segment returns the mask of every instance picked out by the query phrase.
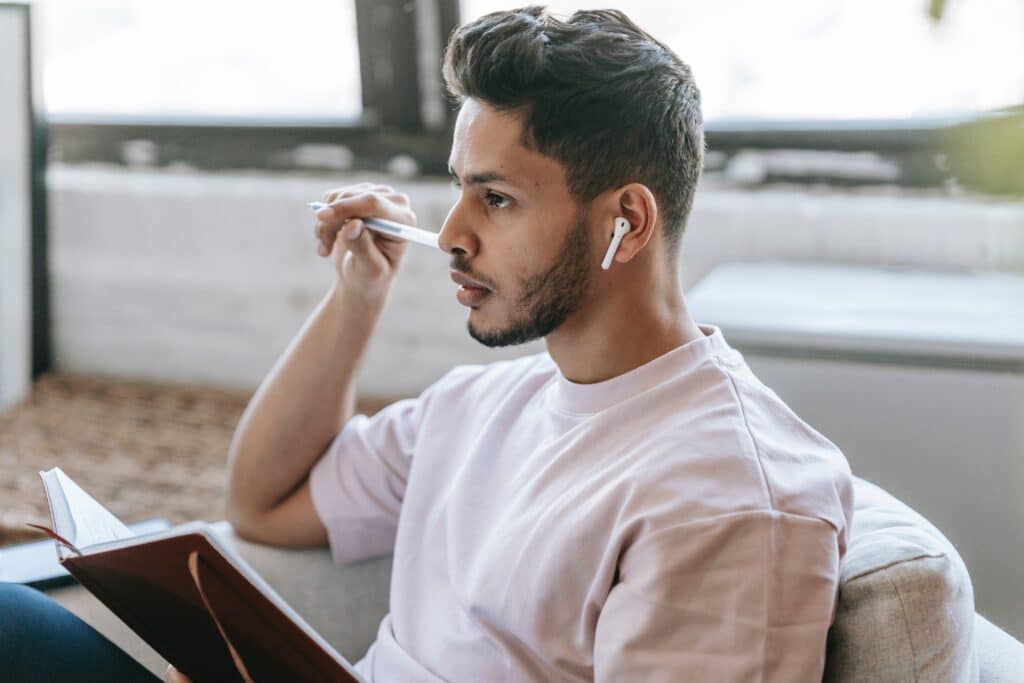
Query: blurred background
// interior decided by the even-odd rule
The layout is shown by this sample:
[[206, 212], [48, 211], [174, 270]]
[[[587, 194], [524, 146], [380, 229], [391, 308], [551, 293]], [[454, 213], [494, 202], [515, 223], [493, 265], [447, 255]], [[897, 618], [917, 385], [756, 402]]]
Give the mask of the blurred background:
[[[307, 202], [353, 181], [383, 180], [411, 194], [421, 227], [438, 230], [455, 196], [444, 171], [455, 113], [444, 96], [438, 64], [446, 38], [455, 25], [519, 3], [479, 0], [294, 0], [283, 4], [195, 0], [44, 0], [0, 5], [0, 546], [29, 539], [25, 523], [48, 519], [37, 471], [58, 465], [125, 520], [218, 518], [227, 444], [245, 402], [330, 284], [332, 268], [316, 256]], [[622, 0], [615, 5], [690, 63], [702, 93], [709, 151], [705, 173], [683, 241], [680, 278], [699, 322], [718, 324], [762, 379], [808, 422], [842, 447], [856, 473], [884, 486], [934, 522], [959, 549], [972, 575], [978, 609], [1018, 637], [1024, 637], [1024, 198], [1024, 0], [789, 0], [777, 3]], [[542, 344], [491, 351], [470, 340], [441, 255], [413, 246], [359, 375], [360, 408], [366, 412], [419, 392], [453, 365], [537, 353]], [[552, 11], [565, 14], [594, 5], [554, 1]]]

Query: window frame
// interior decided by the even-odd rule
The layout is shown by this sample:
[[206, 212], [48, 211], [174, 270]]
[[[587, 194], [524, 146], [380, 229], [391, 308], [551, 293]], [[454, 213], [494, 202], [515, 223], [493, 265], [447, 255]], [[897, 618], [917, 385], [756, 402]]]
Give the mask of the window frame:
[[30, 209], [29, 270], [29, 296], [31, 315], [30, 327], [31, 345], [30, 376], [32, 381], [51, 368], [53, 357], [51, 327], [50, 284], [48, 262], [47, 201], [45, 186], [46, 163], [49, 146], [47, 125], [43, 119], [39, 99], [40, 87], [39, 66], [34, 60], [36, 55], [33, 37], [32, 5], [26, 2], [1, 2], [0, 7], [21, 14], [25, 39], [24, 62], [26, 66], [24, 81], [27, 85], [25, 99], [28, 109], [26, 113], [31, 128], [29, 144], [29, 201]]

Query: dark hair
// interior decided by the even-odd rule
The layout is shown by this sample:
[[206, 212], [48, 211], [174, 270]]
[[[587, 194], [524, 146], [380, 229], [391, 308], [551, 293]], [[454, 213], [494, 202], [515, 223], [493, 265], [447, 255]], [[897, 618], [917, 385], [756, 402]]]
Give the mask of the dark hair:
[[550, 15], [543, 6], [493, 12], [456, 29], [446, 46], [443, 69], [447, 90], [458, 104], [472, 97], [500, 110], [522, 110], [524, 114], [524, 145], [560, 162], [566, 168], [568, 188], [577, 203], [588, 202], [607, 189], [634, 181], [646, 184], [657, 198], [671, 255], [675, 255], [691, 206], [703, 163], [704, 142], [699, 93], [690, 69], [679, 57], [617, 10], [577, 11], [564, 21]]

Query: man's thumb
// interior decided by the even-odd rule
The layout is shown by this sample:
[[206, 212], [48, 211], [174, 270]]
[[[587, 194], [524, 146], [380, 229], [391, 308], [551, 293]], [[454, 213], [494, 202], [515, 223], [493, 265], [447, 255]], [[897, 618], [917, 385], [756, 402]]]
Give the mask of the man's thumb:
[[357, 237], [353, 240], [348, 242], [348, 249], [352, 252], [360, 257], [369, 261], [379, 270], [388, 270], [388, 262], [375, 243], [372, 231], [368, 229], [359, 220], [359, 232]]

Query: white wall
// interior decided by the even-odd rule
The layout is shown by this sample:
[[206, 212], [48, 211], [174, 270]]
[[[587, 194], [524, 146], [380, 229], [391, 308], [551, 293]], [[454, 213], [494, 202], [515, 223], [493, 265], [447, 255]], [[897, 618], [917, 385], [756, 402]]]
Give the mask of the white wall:
[[[216, 174], [191, 171], [144, 171], [102, 167], [56, 166], [49, 171], [54, 337], [57, 366], [65, 370], [254, 388], [330, 284], [331, 265], [316, 256], [311, 236], [313, 220], [304, 202], [320, 198], [325, 189], [383, 176], [347, 175]], [[959, 199], [883, 190], [834, 193], [802, 188], [745, 190], [723, 188], [710, 179], [701, 188], [683, 245], [682, 280], [687, 289], [717, 264], [728, 261], [783, 259], [941, 268], [1024, 269], [1024, 204], [996, 200]], [[455, 301], [446, 256], [412, 245], [398, 277], [391, 303], [364, 362], [358, 385], [365, 396], [390, 398], [414, 394], [457, 363], [480, 362], [542, 350], [542, 343], [504, 350], [488, 350], [467, 337], [464, 308]], [[421, 226], [438, 229], [454, 196], [445, 181], [387, 181], [411, 194]]]

